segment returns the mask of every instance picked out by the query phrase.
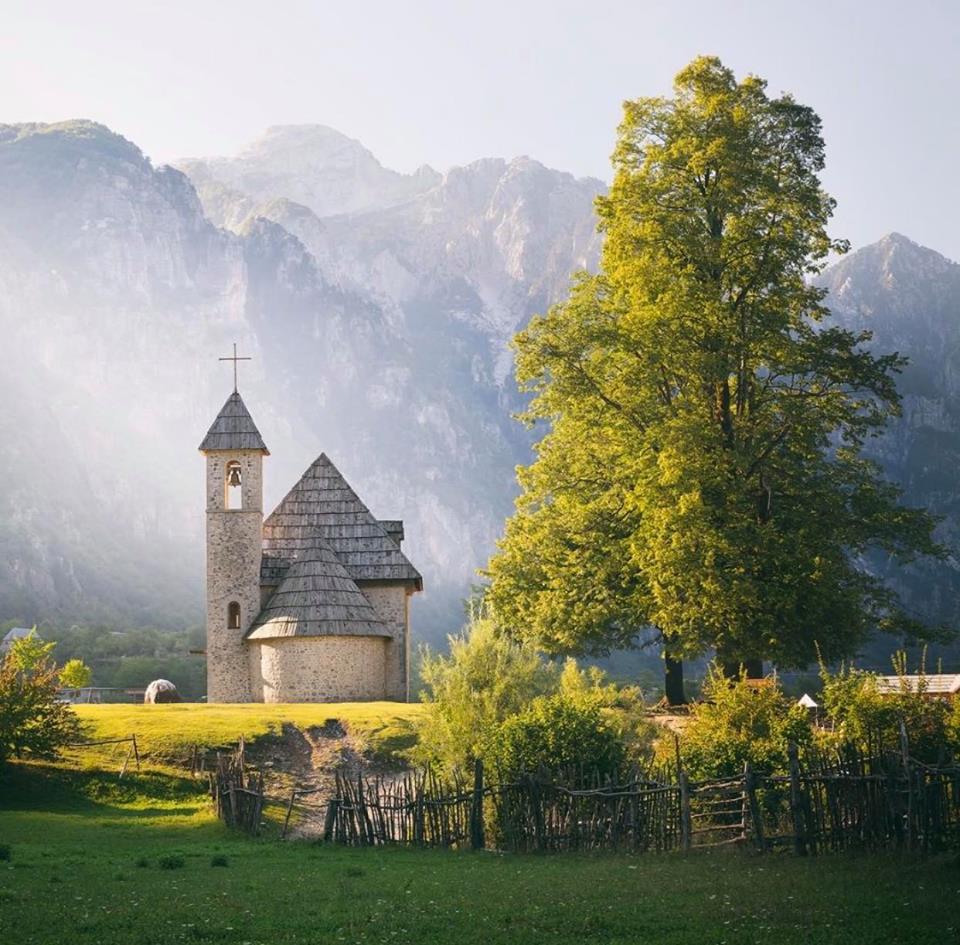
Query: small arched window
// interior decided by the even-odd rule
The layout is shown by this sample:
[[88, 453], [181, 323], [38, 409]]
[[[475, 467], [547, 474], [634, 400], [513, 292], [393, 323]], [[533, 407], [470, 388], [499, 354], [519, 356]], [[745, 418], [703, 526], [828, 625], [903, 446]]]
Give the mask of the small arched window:
[[225, 509], [242, 509], [242, 477], [241, 466], [238, 461], [229, 461], [225, 469]]
[[228, 607], [227, 622], [228, 629], [235, 629], [239, 631], [241, 623], [241, 614], [239, 602], [234, 601], [229, 603]]

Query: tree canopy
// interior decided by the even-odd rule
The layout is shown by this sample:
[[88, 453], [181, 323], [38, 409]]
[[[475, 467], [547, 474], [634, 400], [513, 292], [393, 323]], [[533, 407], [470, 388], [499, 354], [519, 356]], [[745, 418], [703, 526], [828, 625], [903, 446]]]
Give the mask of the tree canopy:
[[524, 419], [547, 425], [532, 465], [519, 471], [522, 494], [489, 567], [489, 601], [501, 623], [552, 652], [600, 652], [630, 643], [645, 626], [657, 627], [671, 654], [691, 657], [715, 648], [725, 660], [771, 659], [786, 667], [813, 662], [817, 643], [827, 660], [849, 655], [877, 625], [920, 634], [923, 629], [903, 612], [895, 594], [864, 567], [864, 556], [876, 548], [904, 562], [919, 554], [939, 554], [928, 513], [899, 505], [899, 492], [860, 451], [899, 409], [895, 378], [905, 362], [896, 354], [876, 356], [865, 348], [870, 336], [831, 325], [823, 291], [809, 281], [832, 254], [847, 250], [826, 231], [835, 204], [819, 185], [825, 149], [818, 115], [786, 94], [772, 99], [760, 78], [737, 79], [717, 58], [698, 58], [676, 76], [673, 97], [626, 101], [613, 158], [615, 177], [609, 194], [597, 201], [604, 243], [599, 274], [577, 276], [568, 299], [534, 320], [515, 338], [518, 380], [534, 396]]

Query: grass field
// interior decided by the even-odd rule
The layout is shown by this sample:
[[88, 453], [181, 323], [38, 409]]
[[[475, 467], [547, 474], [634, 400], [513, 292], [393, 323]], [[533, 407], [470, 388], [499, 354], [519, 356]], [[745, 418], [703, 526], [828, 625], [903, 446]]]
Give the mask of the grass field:
[[76, 772], [53, 766], [14, 765], [0, 778], [0, 843], [8, 848], [9, 860], [0, 859], [0, 942], [135, 945], [206, 942], [273, 945], [292, 943], [484, 943], [561, 943], [565, 945], [770, 943], [774, 945], [956, 941], [960, 930], [960, 869], [952, 858], [921, 862], [891, 858], [834, 857], [812, 860], [740, 854], [582, 857], [571, 855], [542, 857], [407, 850], [355, 850], [232, 836], [210, 816], [199, 784], [155, 771], [118, 783], [115, 773]]
[[[120, 704], [82, 705], [76, 707], [89, 739], [113, 739], [136, 734], [140, 752], [147, 762], [159, 763], [186, 756], [193, 745], [208, 748], [234, 745], [241, 735], [249, 742], [265, 735], [279, 733], [282, 723], [290, 723], [302, 729], [322, 725], [332, 718], [340, 721], [372, 751], [387, 754], [411, 745], [413, 740], [412, 721], [422, 710], [422, 705], [386, 702], [327, 704], [211, 704], [187, 703], [154, 705]], [[100, 763], [126, 749], [110, 749], [99, 752], [85, 751], [83, 757], [89, 762]]]

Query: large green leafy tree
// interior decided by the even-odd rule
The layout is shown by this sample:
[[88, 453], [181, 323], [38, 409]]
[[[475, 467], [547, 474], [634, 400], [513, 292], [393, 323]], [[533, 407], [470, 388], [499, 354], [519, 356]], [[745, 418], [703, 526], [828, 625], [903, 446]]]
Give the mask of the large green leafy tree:
[[553, 652], [601, 652], [633, 641], [644, 625], [658, 628], [666, 651], [677, 659], [715, 649], [727, 664], [770, 659], [789, 667], [813, 661], [817, 642], [826, 660], [850, 654], [878, 625], [922, 632], [901, 610], [894, 594], [863, 567], [864, 556], [876, 548], [907, 562], [914, 554], [938, 554], [928, 514], [899, 506], [898, 493], [861, 454], [861, 445], [899, 409], [894, 377], [904, 362], [896, 355], [876, 357], [863, 348], [869, 337], [831, 326], [822, 291], [809, 282], [831, 253], [847, 249], [826, 234], [834, 203], [819, 185], [825, 151], [818, 116], [786, 95], [771, 99], [761, 78], [739, 80], [716, 58], [698, 58], [676, 77], [673, 97], [628, 101], [618, 135], [611, 192], [597, 203], [605, 239], [599, 275], [578, 277], [568, 300], [532, 322], [516, 339], [518, 377], [535, 396], [525, 419], [548, 426], [533, 464], [519, 472], [523, 493], [489, 568], [491, 604], [501, 622]]

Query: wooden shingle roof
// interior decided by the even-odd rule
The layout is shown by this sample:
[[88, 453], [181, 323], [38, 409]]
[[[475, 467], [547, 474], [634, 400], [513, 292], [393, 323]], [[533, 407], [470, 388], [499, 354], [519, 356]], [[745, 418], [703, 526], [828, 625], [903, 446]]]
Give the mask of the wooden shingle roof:
[[[263, 544], [265, 564], [269, 561], [272, 574], [283, 559], [291, 560], [304, 550], [320, 542], [332, 551], [353, 581], [394, 581], [408, 583], [422, 590], [422, 577], [402, 552], [398, 543], [362, 502], [327, 456], [322, 453], [267, 519], [263, 527]], [[390, 522], [388, 526], [394, 535], [401, 534], [402, 524]]]
[[259, 450], [269, 456], [268, 450], [251, 416], [238, 392], [234, 391], [228, 398], [199, 447], [200, 451], [233, 450]]
[[285, 576], [246, 634], [246, 639], [259, 640], [290, 637], [317, 636], [390, 636], [390, 632], [378, 618], [371, 605], [330, 549], [319, 540], [300, 551], [296, 559], [291, 561]]

